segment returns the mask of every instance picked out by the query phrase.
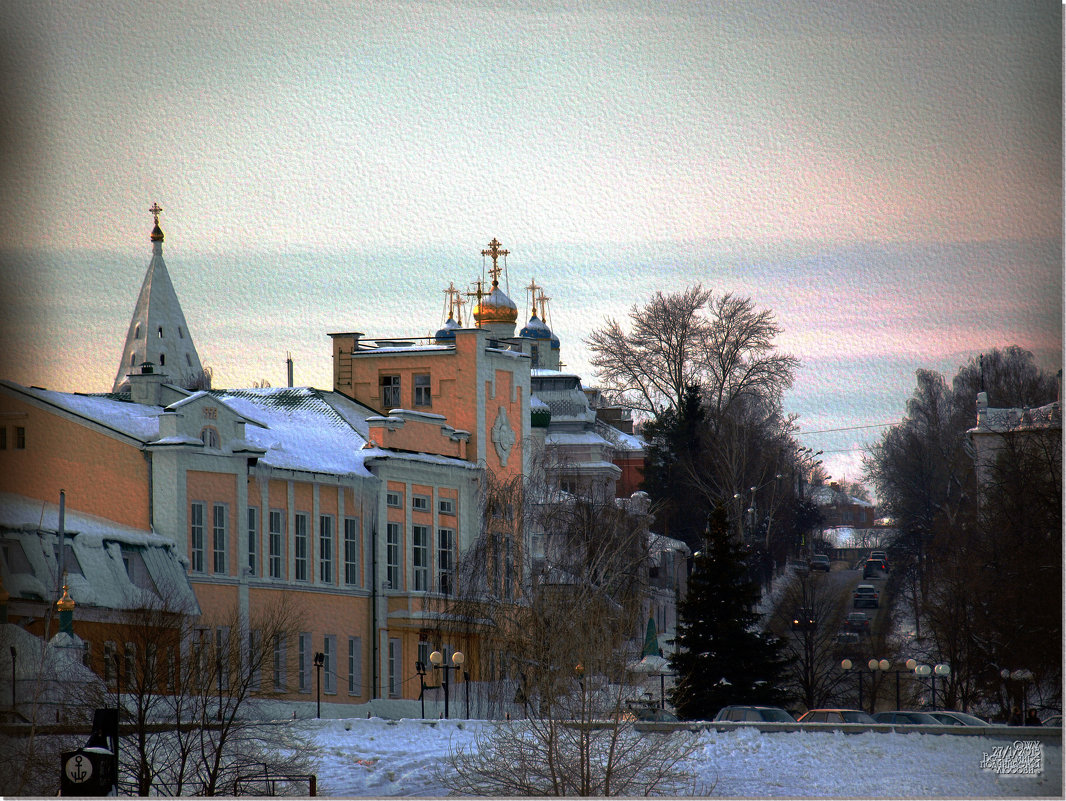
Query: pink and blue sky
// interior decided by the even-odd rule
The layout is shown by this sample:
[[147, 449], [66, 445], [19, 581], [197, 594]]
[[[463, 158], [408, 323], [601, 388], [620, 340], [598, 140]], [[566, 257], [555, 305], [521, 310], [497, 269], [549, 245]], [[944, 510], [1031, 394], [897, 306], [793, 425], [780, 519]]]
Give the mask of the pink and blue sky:
[[[329, 330], [361, 330], [373, 335], [425, 334], [438, 326], [445, 285], [467, 286], [481, 271], [480, 249], [494, 236], [510, 248], [509, 287], [520, 308], [530, 278], [545, 286], [567, 364], [594, 382], [581, 340], [608, 315], [623, 316], [630, 305], [695, 282], [748, 295], [774, 310], [785, 330], [779, 343], [805, 363], [786, 402], [807, 432], [897, 421], [920, 366], [949, 374], [980, 349], [1019, 343], [1055, 370], [1062, 362], [1062, 6], [1054, 2], [673, 2], [557, 2], [137, 3], [6, 3], [0, 11], [4, 166], [0, 168], [0, 244], [6, 297], [4, 378], [59, 390], [108, 390], [149, 255], [150, 203], [164, 206], [165, 256], [198, 347], [221, 387], [284, 381], [284, 354], [294, 354], [297, 383], [330, 386]], [[862, 447], [880, 428], [805, 435], [835, 477], [857, 478]]]

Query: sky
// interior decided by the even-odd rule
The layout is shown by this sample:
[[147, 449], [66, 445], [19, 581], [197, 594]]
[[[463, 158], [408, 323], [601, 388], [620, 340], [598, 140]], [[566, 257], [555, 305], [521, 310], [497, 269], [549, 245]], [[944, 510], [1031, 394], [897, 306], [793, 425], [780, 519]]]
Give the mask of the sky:
[[1062, 10], [1055, 2], [835, 2], [538, 2], [140, 3], [114, 0], [89, 4], [7, 3], [0, 10], [0, 194], [1, 287], [12, 311], [1, 323], [4, 378], [64, 391], [109, 391], [149, 254], [150, 204], [161, 204], [167, 263], [202, 360], [213, 368], [217, 387], [285, 382], [284, 355], [293, 353], [297, 384], [330, 386], [329, 331], [360, 330], [371, 336], [424, 335], [439, 326], [447, 282], [466, 289], [482, 271], [480, 251], [495, 236], [510, 250], [506, 282], [525, 317], [524, 284], [543, 284], [567, 366], [596, 384], [583, 341], [609, 316], [623, 319], [633, 305], [695, 283], [745, 295], [774, 312], [783, 330], [777, 343], [803, 362], [785, 406], [800, 415], [801, 441], [819, 450], [833, 477], [858, 478], [864, 444], [901, 416], [919, 366], [953, 373], [982, 349], [1021, 344], [1052, 370], [1062, 364]]

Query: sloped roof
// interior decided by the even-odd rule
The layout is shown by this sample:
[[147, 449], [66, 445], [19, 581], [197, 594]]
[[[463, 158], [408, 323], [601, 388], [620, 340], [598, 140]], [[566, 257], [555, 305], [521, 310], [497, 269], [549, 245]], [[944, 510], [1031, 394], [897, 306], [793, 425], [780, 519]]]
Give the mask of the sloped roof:
[[[134, 528], [69, 508], [65, 509], [64, 532], [76, 559], [76, 564], [66, 564], [69, 594], [76, 604], [116, 609], [133, 609], [144, 605], [151, 597], [150, 592], [133, 582], [123, 561], [123, 549], [134, 550], [141, 556], [154, 586], [167, 595], [167, 601], [198, 612], [195, 597], [187, 579], [185, 558], [178, 553], [172, 540], [149, 531]], [[58, 529], [58, 505], [9, 493], [0, 493], [0, 531], [5, 540], [18, 542], [29, 566], [0, 563], [5, 587], [13, 598], [52, 600], [59, 582], [56, 537]]]
[[25, 387], [2, 379], [1, 384], [16, 393], [32, 397], [85, 419], [99, 424], [145, 443], [158, 434], [158, 417], [163, 411], [162, 407], [137, 404], [127, 398], [119, 399], [112, 395], [90, 395], [78, 393], [65, 393], [32, 387]]
[[258, 389], [212, 390], [208, 391], [229, 408], [252, 423], [246, 427], [245, 436], [248, 442], [267, 451], [259, 460], [260, 464], [283, 469], [369, 476], [365, 463], [366, 455], [363, 450], [369, 439], [368, 417], [378, 414], [335, 392], [327, 392], [313, 388], [267, 388]]

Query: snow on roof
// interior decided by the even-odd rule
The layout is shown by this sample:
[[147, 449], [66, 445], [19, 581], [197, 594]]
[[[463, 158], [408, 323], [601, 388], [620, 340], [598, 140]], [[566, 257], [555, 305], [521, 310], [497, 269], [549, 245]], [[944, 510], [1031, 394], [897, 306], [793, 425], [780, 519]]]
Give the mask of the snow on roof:
[[[75, 558], [74, 563], [64, 560], [70, 596], [76, 604], [115, 609], [133, 609], [152, 601], [155, 597], [150, 588], [154, 588], [179, 607], [196, 610], [196, 601], [187, 578], [185, 560], [178, 553], [172, 540], [149, 531], [133, 528], [73, 509], [68, 505], [65, 510], [64, 533]], [[57, 551], [58, 505], [7, 493], [0, 493], [0, 531], [4, 540], [18, 542], [27, 561], [4, 560], [0, 565], [6, 590], [15, 598], [51, 600], [59, 585]], [[127, 568], [125, 557], [141, 561]]]
[[687, 554], [691, 553], [689, 546], [683, 541], [654, 533], [650, 533], [649, 550], [653, 553], [669, 550], [678, 551]]
[[638, 435], [626, 433], [597, 418], [595, 425], [596, 432], [607, 440], [618, 450], [633, 451], [644, 451], [647, 443]]
[[970, 433], [1004, 433], [1027, 430], [1060, 430], [1062, 425], [1061, 405], [1058, 401], [1035, 408], [986, 408], [979, 411], [979, 421], [977, 427], [970, 429]]
[[530, 395], [530, 405], [531, 409], [549, 409], [548, 404], [543, 401], [535, 395]]
[[115, 396], [91, 395], [76, 393], [65, 393], [32, 387], [26, 387], [4, 380], [0, 384], [18, 394], [27, 395], [81, 417], [106, 426], [126, 435], [146, 442], [158, 433], [158, 417], [163, 411], [161, 407], [138, 404], [128, 400], [117, 400]]
[[348, 475], [370, 476], [364, 464], [365, 453], [362, 449], [368, 442], [367, 418], [375, 414], [338, 394], [308, 387], [298, 388], [267, 388], [233, 390], [211, 390], [210, 394], [238, 414], [258, 424], [245, 430], [247, 442], [266, 451], [258, 462], [274, 468]]
[[612, 447], [612, 443], [595, 431], [560, 431], [549, 429], [546, 438], [546, 444], [557, 446], [582, 446]]
[[[48, 642], [13, 623], [0, 624], [0, 648], [6, 656], [12, 647], [16, 651], [15, 674], [18, 683], [40, 679], [48, 683], [57, 682], [62, 684], [98, 682], [96, 675], [82, 663], [82, 640], [76, 636], [57, 634]], [[58, 687], [42, 687], [43, 697], [38, 695], [37, 700], [57, 701], [63, 699], [54, 695]], [[10, 687], [10, 669], [3, 671], [6, 687]]]

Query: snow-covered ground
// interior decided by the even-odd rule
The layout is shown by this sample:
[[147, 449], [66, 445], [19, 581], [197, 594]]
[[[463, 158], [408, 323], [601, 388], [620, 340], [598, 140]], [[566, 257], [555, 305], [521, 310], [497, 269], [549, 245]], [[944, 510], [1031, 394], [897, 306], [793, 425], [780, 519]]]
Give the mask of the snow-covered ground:
[[[727, 732], [703, 731], [697, 735], [700, 745], [690, 765], [696, 777], [693, 794], [732, 797], [964, 797], [1062, 797], [1062, 750], [1060, 742], [1041, 746], [1043, 772], [1036, 776], [1001, 775], [981, 768], [982, 756], [1011, 743], [1007, 740], [965, 736], [901, 733], [779, 732], [763, 734], [752, 728]], [[496, 724], [479, 721], [390, 720], [370, 719], [293, 721], [296, 730], [317, 742], [321, 750], [317, 773], [320, 796], [439, 796], [447, 793], [434, 777], [434, 769], [455, 745], [471, 745], [480, 727]]]

